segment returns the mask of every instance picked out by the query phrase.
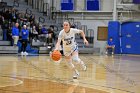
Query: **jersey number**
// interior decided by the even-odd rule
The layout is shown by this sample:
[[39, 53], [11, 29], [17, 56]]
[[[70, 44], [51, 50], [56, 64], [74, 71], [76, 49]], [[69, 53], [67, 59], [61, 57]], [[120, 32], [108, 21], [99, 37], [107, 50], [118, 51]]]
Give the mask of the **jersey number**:
[[73, 41], [69, 40], [66, 42], [66, 45], [70, 45], [72, 42]]

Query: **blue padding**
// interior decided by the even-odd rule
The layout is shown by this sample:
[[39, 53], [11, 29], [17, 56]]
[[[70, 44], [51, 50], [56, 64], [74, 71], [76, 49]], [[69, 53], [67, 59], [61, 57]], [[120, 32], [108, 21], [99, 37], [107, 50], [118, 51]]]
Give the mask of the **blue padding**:
[[108, 25], [108, 41], [110, 37], [112, 37], [115, 44], [115, 52], [114, 50], [115, 54], [119, 54], [120, 52], [120, 42], [119, 35], [120, 27], [120, 23], [117, 21], [110, 21]]
[[140, 4], [140, 0], [133, 0], [133, 3], [136, 4]]
[[131, 54], [140, 54], [140, 22], [126, 22], [121, 25], [121, 29], [122, 39], [121, 37], [122, 45], [122, 53]]
[[[28, 53], [33, 54], [38, 54], [40, 52], [36, 49], [34, 49], [30, 46], [29, 42], [26, 49], [26, 50]], [[21, 44], [22, 46], [21, 42], [17, 42], [19, 43], [17, 45], [19, 50], [18, 50], [20, 54], [21, 50]]]
[[61, 0], [61, 3], [73, 3], [73, 0]]
[[69, 4], [70, 3], [74, 2], [72, 0], [68, 0]]
[[99, 1], [97, 0], [93, 0], [95, 1], [87, 1], [87, 10], [95, 10], [95, 11], [99, 10]]
[[61, 3], [61, 10], [73, 10], [74, 8], [73, 7], [73, 3]]

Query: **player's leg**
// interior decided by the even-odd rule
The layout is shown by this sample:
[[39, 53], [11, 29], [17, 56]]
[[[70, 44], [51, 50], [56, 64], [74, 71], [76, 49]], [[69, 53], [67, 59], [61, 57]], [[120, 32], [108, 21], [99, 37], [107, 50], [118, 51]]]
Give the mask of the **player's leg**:
[[21, 55], [25, 54], [24, 53], [23, 51], [24, 51], [23, 45], [24, 47], [23, 43], [24, 44], [23, 42], [25, 41], [21, 40], [21, 45], [22, 43], [21, 48]]
[[114, 52], [115, 47], [112, 47], [112, 54], [113, 56]]
[[73, 61], [74, 61], [81, 65], [84, 71], [87, 69], [86, 65], [85, 64], [79, 57], [78, 51], [74, 51], [72, 54], [72, 57]]
[[77, 70], [72, 62], [72, 56], [71, 55], [69, 56], [65, 56], [66, 61], [67, 61], [70, 68], [72, 69], [73, 73], [73, 78], [77, 78], [79, 75], [79, 74], [78, 70]]
[[107, 56], [108, 52], [108, 47], [106, 45], [105, 49], [105, 53]]
[[15, 45], [17, 46], [18, 41], [19, 37], [17, 36], [15, 36]]
[[16, 37], [15, 36], [11, 37], [13, 38], [13, 46], [16, 46]]
[[27, 54], [26, 49], [28, 41], [26, 40], [24, 40], [24, 54], [27, 55], [28, 55], [28, 52]]

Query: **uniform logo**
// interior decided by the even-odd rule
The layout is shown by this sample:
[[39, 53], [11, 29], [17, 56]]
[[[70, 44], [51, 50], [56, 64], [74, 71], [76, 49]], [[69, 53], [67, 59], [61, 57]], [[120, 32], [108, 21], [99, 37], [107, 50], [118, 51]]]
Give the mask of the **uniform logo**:
[[64, 40], [66, 43], [66, 45], [70, 45], [72, 42], [73, 37], [69, 37], [71, 38], [65, 38]]

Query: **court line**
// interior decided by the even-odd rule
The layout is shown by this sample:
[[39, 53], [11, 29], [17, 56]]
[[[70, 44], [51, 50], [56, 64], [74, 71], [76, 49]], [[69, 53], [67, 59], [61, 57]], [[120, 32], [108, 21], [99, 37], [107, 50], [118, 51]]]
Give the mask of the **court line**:
[[[21, 80], [10, 77], [6, 77], [12, 79], [19, 81], [19, 83], [11, 85], [8, 85], [8, 84], [4, 86], [0, 86], [0, 88], [4, 87], [15, 86], [22, 84], [24, 82]], [[3, 77], [3, 76], [2, 75], [2, 77]]]
[[[67, 80], [63, 80], [59, 78], [54, 77], [49, 74], [43, 70], [41, 69], [37, 66], [29, 62], [25, 62], [21, 61], [24, 63], [31, 66], [35, 69], [41, 73], [45, 74], [44, 73], [47, 75], [52, 76], [45, 79], [51, 79], [57, 81], [59, 83], [61, 83], [66, 85], [68, 84], [66, 84]], [[98, 85], [94, 84], [85, 83], [81, 82], [78, 82], [82, 84], [93, 85], [102, 87], [109, 88], [117, 90], [124, 91], [130, 93], [134, 93], [134, 92], [120, 89], [115, 88], [111, 87]], [[69, 82], [73, 82], [73, 80], [71, 78]], [[94, 60], [95, 60], [95, 59], [94, 58]], [[51, 78], [52, 77], [54, 78]], [[61, 82], [61, 81], [62, 81], [63, 82]], [[22, 93], [22, 92], [21, 91], [21, 93]]]
[[[44, 73], [46, 74], [49, 75], [48, 73], [38, 67], [30, 62], [24, 62], [25, 64], [27, 64], [33, 67], [33, 68], [41, 72], [41, 73]], [[62, 80], [60, 78], [57, 78], [50, 75], [51, 76], [50, 78], [47, 79], [52, 79], [58, 82], [59, 83], [65, 84], [66, 81], [65, 80]], [[91, 84], [91, 85], [101, 86], [101, 87], [105, 87], [106, 88], [116, 89], [116, 90], [124, 91], [129, 93], [135, 93], [131, 91], [128, 91], [128, 90], [122, 90], [123, 89], [113, 88], [113, 87], [108, 87], [108, 86], [101, 86], [101, 85]], [[88, 84], [88, 83], [83, 83], [83, 84]], [[63, 82], [60, 82], [60, 81], [63, 81]], [[82, 83], [82, 82], [79, 82], [79, 83]], [[53, 77], [53, 78], [51, 78], [51, 77]], [[96, 61], [96, 60], [94, 59]], [[71, 79], [73, 81], [73, 80]], [[93, 59], [93, 58], [92, 58]], [[23, 61], [22, 62], [23, 62]], [[64, 81], [65, 81], [65, 82]]]
[[16, 91], [12, 90], [0, 89], [2, 91], [8, 91], [18, 93], [30, 93], [28, 92]]
[[[97, 85], [97, 84], [89, 84], [89, 83], [84, 83], [84, 82], [81, 82], [79, 81], [79, 84], [87, 84], [88, 85], [100, 86], [100, 87], [104, 87], [104, 88], [110, 88], [110, 89], [120, 90], [120, 91], [123, 91], [128, 93], [136, 93], [131, 91], [127, 91], [127, 90], [122, 90], [123, 89], [113, 88], [113, 87], [109, 87], [109, 86], [101, 86], [101, 85]], [[73, 81], [67, 81], [65, 80], [65, 82], [64, 82], [63, 83], [61, 82], [61, 84], [68, 85], [70, 84], [70, 85], [74, 85], [72, 84], [73, 83]], [[2, 77], [18, 78], [18, 77], [11, 77], [11, 76], [6, 76], [6, 75], [3, 75]], [[78, 85], [78, 86], [81, 86], [86, 88], [93, 88], [93, 87], [87, 87], [87, 86]], [[47, 78], [47, 77], [45, 78], [43, 77], [43, 79], [50, 80], [50, 78]], [[37, 78], [32, 76], [32, 78], [35, 78], [36, 80], [41, 80], [41, 79], [36, 79]], [[60, 83], [60, 82], [57, 82], [57, 81], [51, 81], [52, 82]], [[31, 79], [29, 77], [26, 77], [27, 79]], [[21, 75], [16, 75], [19, 76], [19, 79]], [[21, 93], [25, 93], [25, 92], [21, 92]], [[7, 91], [10, 91], [10, 90], [7, 90]], [[62, 81], [64, 81], [63, 79]], [[99, 89], [96, 89], [99, 90]], [[0, 89], [0, 90], [2, 90]], [[12, 90], [14, 92], [13, 90]], [[24, 77], [25, 78], [25, 77]], [[21, 78], [22, 79], [22, 78]], [[69, 82], [69, 83], [68, 82]], [[18, 92], [18, 91], [17, 91]], [[27, 93], [28, 93], [28, 92]]]

